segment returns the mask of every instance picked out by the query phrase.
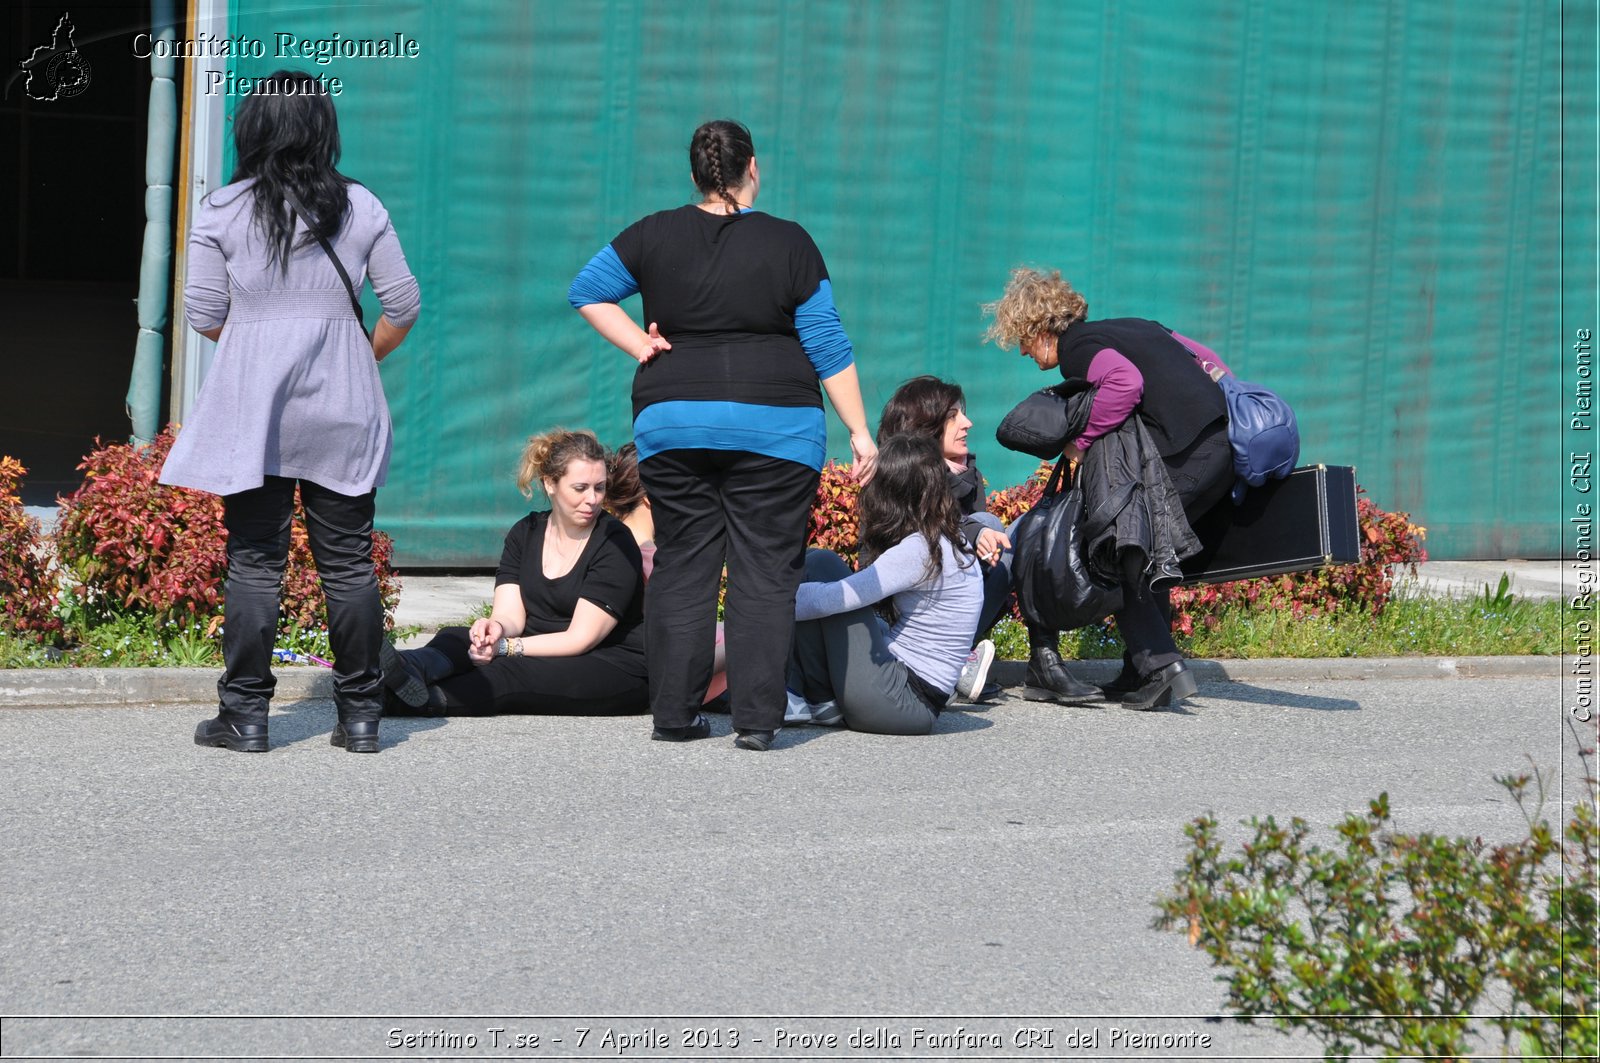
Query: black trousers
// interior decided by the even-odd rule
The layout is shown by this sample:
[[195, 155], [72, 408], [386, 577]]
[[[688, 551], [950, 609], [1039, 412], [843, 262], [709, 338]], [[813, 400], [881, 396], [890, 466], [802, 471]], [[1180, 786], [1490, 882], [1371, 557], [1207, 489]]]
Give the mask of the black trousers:
[[[296, 480], [269, 476], [260, 488], [224, 496], [224, 522], [228, 533], [223, 645], [225, 671], [218, 685], [221, 713], [239, 722], [264, 723], [276, 684], [270, 665], [278, 626], [281, 589], [289, 548]], [[377, 720], [382, 714], [382, 688], [379, 651], [383, 633], [383, 612], [371, 553], [376, 492], [348, 497], [305, 480], [299, 481], [309, 542], [327, 601], [334, 670], [335, 694], [340, 720]]]
[[[1123, 609], [1113, 615], [1127, 647], [1124, 664], [1144, 676], [1182, 658], [1171, 635], [1171, 610], [1168, 589], [1151, 590], [1143, 574], [1144, 558], [1141, 552], [1131, 550], [1123, 552]], [[1225, 420], [1219, 420], [1202, 432], [1188, 447], [1164, 460], [1187, 517], [1193, 521], [1217, 504], [1230, 490], [1234, 481], [1231, 447], [1228, 440]]]
[[604, 651], [568, 657], [500, 657], [480, 666], [469, 657], [469, 628], [451, 626], [440, 630], [424, 649], [435, 651], [449, 661], [450, 674], [437, 678], [428, 676], [441, 695], [443, 710], [423, 709], [417, 714], [460, 716], [503, 714], [598, 715], [637, 714], [647, 710], [648, 685], [636, 658], [630, 669]]
[[801, 577], [809, 513], [820, 474], [804, 464], [743, 451], [680, 449], [657, 454], [639, 463], [640, 476], [653, 508], [656, 548], [653, 573], [646, 589], [645, 622], [651, 710], [656, 726], [681, 727], [694, 721], [712, 675], [718, 588], [724, 563], [728, 570], [724, 608], [728, 687], [733, 727], [742, 730], [778, 730], [785, 711], [785, 677], [794, 625], [795, 594]]

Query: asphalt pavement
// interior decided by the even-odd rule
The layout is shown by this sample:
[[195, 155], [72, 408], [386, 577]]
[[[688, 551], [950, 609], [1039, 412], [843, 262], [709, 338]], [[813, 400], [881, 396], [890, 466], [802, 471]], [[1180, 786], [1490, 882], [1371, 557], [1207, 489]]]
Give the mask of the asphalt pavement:
[[949, 711], [928, 738], [891, 738], [809, 727], [785, 730], [768, 754], [733, 749], [725, 715], [710, 740], [680, 745], [649, 742], [646, 718], [386, 719], [379, 756], [354, 756], [327, 744], [334, 715], [322, 669], [284, 669], [266, 755], [194, 747], [190, 735], [214, 694], [214, 670], [45, 670], [0, 674], [0, 1051], [7, 1058], [107, 1055], [122, 1058], [1060, 1058], [1262, 1059], [1319, 1057], [1313, 1042], [1226, 1017], [1225, 994], [1205, 956], [1177, 933], [1152, 930], [1153, 903], [1184, 861], [1183, 824], [1210, 809], [1239, 841], [1251, 814], [1301, 815], [1324, 829], [1387, 790], [1399, 829], [1512, 840], [1525, 826], [1494, 775], [1536, 766], [1554, 773], [1548, 814], [1581, 795], [1595, 730], [1574, 724], [1569, 680], [1557, 658], [1421, 658], [1383, 661], [1211, 662], [1200, 665], [1201, 692], [1178, 710], [1138, 714], [1110, 706], [1056, 707], [1007, 698], [983, 711]]
[[[1564, 770], [1570, 795], [1583, 773], [1554, 661], [1542, 676], [1209, 682], [1178, 712], [1003, 702], [983, 712], [948, 712], [932, 737], [890, 738], [812, 728], [785, 730], [769, 754], [733, 749], [724, 716], [711, 739], [681, 746], [649, 742], [644, 718], [388, 719], [379, 756], [353, 756], [327, 744], [333, 705], [321, 699], [279, 701], [264, 756], [198, 748], [189, 740], [200, 706], [9, 709], [0, 716], [0, 1001], [6, 1057], [40, 1055], [507, 1058], [487, 1031], [542, 1039], [527, 1055], [579, 1055], [578, 1028], [633, 1038], [629, 1058], [923, 1058], [1272, 1058], [1316, 1053], [1308, 1042], [1232, 1021], [1205, 957], [1178, 934], [1151, 930], [1152, 903], [1183, 862], [1183, 824], [1208, 809], [1230, 824], [1253, 814], [1301, 815], [1324, 827], [1388, 790], [1399, 828], [1513, 839], [1523, 819], [1492, 776], [1531, 765]], [[1005, 1037], [1009, 1049], [912, 1050], [912, 1030], [952, 1031]], [[1099, 1037], [1098, 1050], [1023, 1051], [1009, 1044], [1017, 1029]], [[741, 1046], [683, 1051], [683, 1030], [735, 1030]], [[1112, 1030], [1140, 1031], [1180, 1047], [1112, 1050]], [[901, 1050], [849, 1049], [848, 1037], [881, 1029]], [[840, 1051], [779, 1049], [783, 1042], [833, 1035]], [[667, 1031], [669, 1048], [649, 1048], [646, 1030]]]

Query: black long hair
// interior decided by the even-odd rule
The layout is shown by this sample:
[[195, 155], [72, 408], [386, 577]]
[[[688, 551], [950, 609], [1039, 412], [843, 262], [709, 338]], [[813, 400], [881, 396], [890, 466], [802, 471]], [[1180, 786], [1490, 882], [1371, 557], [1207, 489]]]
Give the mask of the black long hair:
[[958, 557], [974, 556], [960, 531], [961, 516], [948, 485], [948, 471], [939, 442], [927, 435], [897, 434], [881, 440], [873, 478], [861, 490], [858, 504], [862, 565], [866, 565], [909, 535], [921, 534], [930, 550], [924, 578], [935, 579], [942, 569], [940, 539], [949, 540]]
[[749, 164], [755, 153], [749, 129], [737, 121], [723, 119], [705, 122], [693, 133], [689, 150], [692, 177], [699, 191], [706, 197], [716, 195], [736, 213], [740, 207], [731, 190], [743, 185]]
[[[253, 91], [241, 100], [232, 122], [238, 161], [231, 181], [255, 178], [252, 218], [267, 240], [270, 261], [286, 273], [293, 248], [294, 218], [285, 190], [292, 192], [311, 216], [303, 220], [311, 231], [330, 242], [341, 226], [348, 207], [348, 185], [352, 182], [335, 170], [341, 151], [336, 112], [325, 84], [302, 72], [281, 70], [253, 82]], [[308, 233], [301, 246], [309, 245], [314, 238]]]
[[942, 443], [945, 427], [953, 413], [966, 407], [964, 393], [959, 386], [931, 375], [922, 375], [900, 385], [885, 405], [880, 416], [877, 438], [880, 443], [890, 436], [898, 434], [926, 435]]

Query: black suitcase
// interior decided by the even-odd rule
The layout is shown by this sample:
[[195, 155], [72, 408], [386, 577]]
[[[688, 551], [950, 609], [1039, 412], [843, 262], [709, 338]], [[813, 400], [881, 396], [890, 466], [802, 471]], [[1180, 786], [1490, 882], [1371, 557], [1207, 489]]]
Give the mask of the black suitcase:
[[1318, 465], [1298, 468], [1287, 477], [1249, 490], [1240, 506], [1227, 496], [1192, 525], [1203, 550], [1183, 562], [1184, 584], [1213, 583], [1306, 571], [1328, 565], [1352, 563], [1360, 558], [1354, 467]]

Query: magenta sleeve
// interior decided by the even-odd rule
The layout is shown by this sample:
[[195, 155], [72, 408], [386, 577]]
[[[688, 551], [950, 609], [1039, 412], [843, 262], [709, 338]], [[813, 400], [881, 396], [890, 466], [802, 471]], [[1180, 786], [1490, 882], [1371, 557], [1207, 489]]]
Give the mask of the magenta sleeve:
[[1113, 348], [1104, 348], [1097, 352], [1090, 361], [1087, 377], [1089, 384], [1099, 387], [1092, 403], [1086, 429], [1076, 442], [1080, 450], [1086, 450], [1096, 440], [1123, 423], [1143, 397], [1143, 374], [1124, 356]]

